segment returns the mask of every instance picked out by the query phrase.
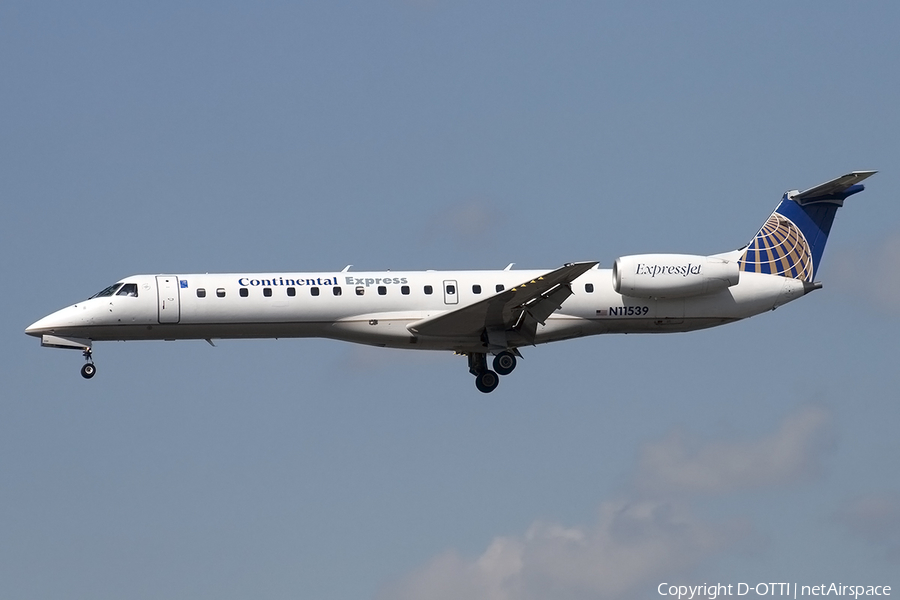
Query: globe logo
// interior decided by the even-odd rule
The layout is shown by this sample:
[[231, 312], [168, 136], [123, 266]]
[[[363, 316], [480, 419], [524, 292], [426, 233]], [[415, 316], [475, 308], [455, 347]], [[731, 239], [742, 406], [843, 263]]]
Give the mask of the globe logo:
[[740, 261], [742, 271], [771, 274], [798, 279], [805, 281], [811, 281], [813, 269], [810, 247], [804, 235], [794, 223], [778, 213], [774, 213], [767, 221], [745, 251]]

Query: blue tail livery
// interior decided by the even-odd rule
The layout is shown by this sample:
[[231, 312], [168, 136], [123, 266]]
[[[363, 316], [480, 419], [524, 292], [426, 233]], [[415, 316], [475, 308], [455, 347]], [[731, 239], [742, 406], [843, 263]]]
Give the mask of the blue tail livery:
[[747, 247], [740, 261], [742, 271], [771, 274], [812, 282], [816, 274], [836, 212], [846, 198], [863, 190], [864, 186], [860, 182], [876, 173], [876, 171], [856, 171], [804, 191], [792, 191], [785, 193], [779, 205]]

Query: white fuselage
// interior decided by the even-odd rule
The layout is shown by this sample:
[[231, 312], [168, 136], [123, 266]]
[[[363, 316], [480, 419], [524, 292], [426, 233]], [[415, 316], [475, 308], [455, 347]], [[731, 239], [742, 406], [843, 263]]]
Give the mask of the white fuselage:
[[[366, 272], [152, 275], [138, 275], [120, 280], [122, 284], [135, 284], [137, 295], [116, 294], [91, 298], [53, 313], [30, 326], [25, 332], [35, 336], [54, 336], [92, 341], [127, 340], [319, 337], [386, 347], [484, 353], [485, 341], [462, 335], [427, 336], [415, 334], [415, 323], [469, 305], [543, 275], [547, 270]], [[537, 328], [533, 344], [606, 333], [648, 333], [688, 331], [715, 326], [765, 312], [805, 294], [806, 289], [800, 280], [759, 273], [742, 272], [739, 283], [715, 293], [681, 298], [647, 299], [624, 296], [614, 291], [612, 270], [593, 268], [571, 282], [572, 295]], [[524, 345], [510, 338], [510, 346]]]

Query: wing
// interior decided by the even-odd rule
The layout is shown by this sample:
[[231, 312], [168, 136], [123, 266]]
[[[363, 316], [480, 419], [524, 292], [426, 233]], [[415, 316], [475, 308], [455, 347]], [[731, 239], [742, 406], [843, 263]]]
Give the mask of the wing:
[[572, 293], [570, 286], [572, 281], [599, 263], [593, 262], [568, 263], [562, 267], [473, 304], [413, 323], [407, 328], [412, 332], [423, 336], [478, 337], [485, 331], [505, 331], [511, 329], [529, 329], [532, 324], [543, 323]]
[[878, 171], [855, 171], [835, 179], [800, 192], [791, 197], [801, 205], [817, 202], [830, 201], [841, 202], [849, 196], [862, 190], [863, 186], [858, 184]]

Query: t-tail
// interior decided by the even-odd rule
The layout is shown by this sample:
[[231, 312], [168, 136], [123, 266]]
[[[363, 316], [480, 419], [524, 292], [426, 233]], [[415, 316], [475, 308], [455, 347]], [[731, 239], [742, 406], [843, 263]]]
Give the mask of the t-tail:
[[801, 192], [796, 190], [785, 193], [778, 206], [745, 250], [740, 260], [740, 269], [744, 271], [779, 275], [813, 283], [836, 212], [846, 198], [863, 190], [864, 186], [860, 182], [878, 171], [855, 171]]

